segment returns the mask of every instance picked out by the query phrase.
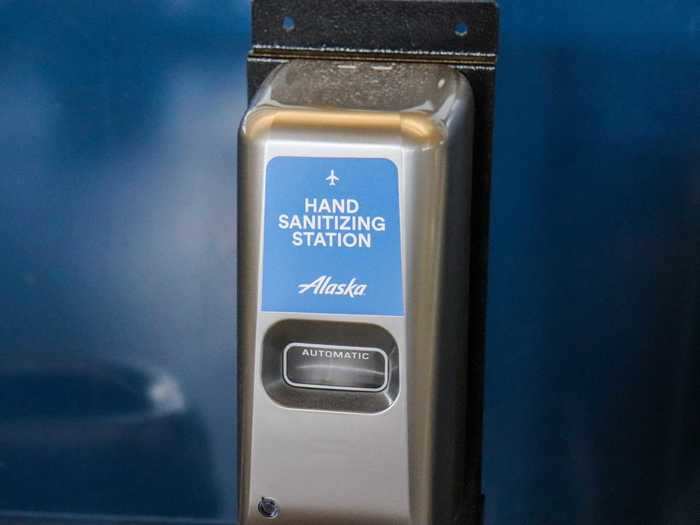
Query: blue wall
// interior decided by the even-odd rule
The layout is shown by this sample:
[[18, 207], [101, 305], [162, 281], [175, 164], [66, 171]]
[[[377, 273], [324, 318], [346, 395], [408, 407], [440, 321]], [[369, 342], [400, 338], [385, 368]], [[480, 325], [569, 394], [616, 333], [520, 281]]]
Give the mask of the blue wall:
[[700, 263], [700, 3], [688, 1], [644, 2], [502, 2], [501, 54], [498, 72], [487, 356], [484, 476], [488, 524], [602, 523], [687, 524], [700, 521], [700, 380], [699, 289]]
[[[245, 104], [244, 57], [249, 42], [247, 5], [231, 1], [14, 1], [0, 2], [0, 339], [0, 510], [234, 519], [235, 511], [235, 129]], [[596, 2], [503, 1], [496, 124], [486, 390], [484, 482], [487, 524], [696, 524], [700, 494], [699, 336], [700, 210], [700, 7], [692, 0]]]
[[26, 1], [0, 2], [0, 246], [0, 342], [0, 510], [234, 518], [236, 501], [235, 262], [235, 132], [245, 102], [244, 57], [249, 43], [247, 6], [217, 1]]

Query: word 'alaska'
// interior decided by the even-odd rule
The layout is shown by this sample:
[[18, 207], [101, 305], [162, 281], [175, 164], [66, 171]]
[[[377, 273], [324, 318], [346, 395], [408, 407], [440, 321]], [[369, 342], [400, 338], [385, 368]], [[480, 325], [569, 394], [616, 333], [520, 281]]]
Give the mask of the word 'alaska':
[[345, 296], [350, 298], [354, 298], [360, 296], [364, 296], [367, 289], [367, 284], [362, 283], [358, 283], [354, 277], [347, 283], [334, 283], [331, 276], [321, 275], [313, 281], [309, 283], [302, 283], [298, 285], [298, 293], [303, 294], [310, 291], [314, 295], [328, 295]]

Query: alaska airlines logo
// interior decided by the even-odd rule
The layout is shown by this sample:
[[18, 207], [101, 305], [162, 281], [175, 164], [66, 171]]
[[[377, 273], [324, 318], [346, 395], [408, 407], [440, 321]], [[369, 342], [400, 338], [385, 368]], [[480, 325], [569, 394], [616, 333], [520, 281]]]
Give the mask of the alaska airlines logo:
[[309, 283], [303, 283], [298, 285], [298, 294], [303, 294], [310, 291], [314, 295], [328, 295], [345, 296], [350, 298], [354, 298], [360, 296], [364, 296], [368, 285], [363, 283], [358, 283], [354, 276], [348, 283], [339, 283], [333, 282], [331, 276], [321, 275], [313, 281]]

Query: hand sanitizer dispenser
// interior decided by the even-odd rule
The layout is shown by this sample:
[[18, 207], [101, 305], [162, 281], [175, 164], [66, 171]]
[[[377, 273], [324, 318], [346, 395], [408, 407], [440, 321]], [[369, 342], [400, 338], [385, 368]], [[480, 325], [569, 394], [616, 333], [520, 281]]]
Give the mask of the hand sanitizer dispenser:
[[241, 466], [240, 522], [244, 525], [275, 522], [301, 525], [400, 524], [442, 524], [451, 522], [459, 503], [464, 460], [458, 443], [464, 432], [465, 361], [466, 357], [471, 163], [474, 104], [469, 83], [461, 73], [440, 64], [348, 62], [294, 60], [276, 68], [261, 86], [241, 124], [239, 154], [239, 315]]

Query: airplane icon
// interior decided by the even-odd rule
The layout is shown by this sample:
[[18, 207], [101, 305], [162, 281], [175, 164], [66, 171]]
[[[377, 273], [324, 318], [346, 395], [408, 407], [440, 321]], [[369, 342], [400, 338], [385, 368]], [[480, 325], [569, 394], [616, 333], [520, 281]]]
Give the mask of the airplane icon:
[[325, 180], [329, 181], [329, 186], [335, 186], [340, 179], [337, 175], [336, 177], [334, 170], [331, 170], [330, 174]]

